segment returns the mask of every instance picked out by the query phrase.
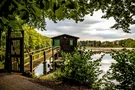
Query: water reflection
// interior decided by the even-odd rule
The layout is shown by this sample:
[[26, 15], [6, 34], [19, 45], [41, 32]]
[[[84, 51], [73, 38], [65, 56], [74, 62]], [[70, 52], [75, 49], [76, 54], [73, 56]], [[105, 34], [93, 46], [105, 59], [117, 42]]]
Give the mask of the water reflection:
[[44, 75], [43, 74], [43, 63], [41, 63], [35, 70], [34, 72], [36, 76]]
[[[44, 74], [44, 68], [43, 70], [44, 64], [42, 62], [35, 70], [34, 72], [36, 76], [39, 76]], [[46, 60], [46, 72], [49, 72], [52, 67], [47, 66], [50, 64], [51, 60]]]
[[96, 54], [91, 57], [95, 60], [100, 58], [102, 54], [103, 55], [104, 54], [104, 56], [101, 62], [101, 64], [100, 69], [103, 70], [103, 73], [107, 73], [105, 72], [110, 69], [109, 68], [113, 62], [114, 64], [115, 62], [115, 60], [111, 58], [113, 57], [109, 56], [111, 55], [109, 54], [100, 53], [101, 54]]
[[[105, 54], [101, 62], [101, 64], [100, 69], [103, 70], [103, 74], [102, 75], [106, 73], [107, 70], [109, 70], [109, 68], [111, 65], [111, 63], [115, 63], [115, 59], [114, 61], [111, 56], [109, 55], [111, 54]], [[34, 70], [36, 71], [34, 71], [37, 76], [43, 75], [44, 70], [43, 69], [43, 64], [42, 63]], [[102, 55], [105, 53], [99, 53], [101, 54], [96, 54], [92, 56], [93, 60], [99, 59], [101, 56]], [[50, 71], [50, 67], [49, 69], [48, 64], [50, 64], [50, 60], [47, 60], [46, 66], [46, 70], [47, 72]]]

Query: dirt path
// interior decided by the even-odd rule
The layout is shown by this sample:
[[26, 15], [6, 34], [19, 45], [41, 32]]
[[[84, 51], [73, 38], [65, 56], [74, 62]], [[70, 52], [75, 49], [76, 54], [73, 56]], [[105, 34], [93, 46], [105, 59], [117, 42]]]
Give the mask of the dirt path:
[[64, 83], [58, 84], [59, 80], [58, 82], [56, 81], [50, 80], [46, 80], [34, 78], [31, 78], [25, 77], [20, 74], [16, 73], [17, 74], [13, 73], [12, 74], [6, 73], [2, 73], [4, 72], [0, 73], [0, 90], [94, 90], [89, 88], [89, 87], [79, 85], [75, 85], [72, 83], [73, 84]]
[[29, 80], [27, 80], [29, 79], [20, 75], [15, 74], [11, 74], [5, 73], [7, 74], [3, 73], [0, 73], [0, 90], [53, 90], [44, 86], [42, 86], [36, 83], [34, 83]]

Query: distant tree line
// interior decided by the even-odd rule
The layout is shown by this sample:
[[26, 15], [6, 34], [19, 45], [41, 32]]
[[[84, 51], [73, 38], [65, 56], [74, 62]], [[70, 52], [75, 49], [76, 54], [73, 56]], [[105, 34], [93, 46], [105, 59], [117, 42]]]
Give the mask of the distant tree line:
[[126, 38], [128, 39], [119, 40], [111, 41], [102, 41], [104, 42], [93, 40], [95, 41], [88, 40], [84, 41], [80, 41], [79, 40], [78, 45], [83, 46], [84, 46], [88, 47], [86, 46], [91, 47], [129, 47], [134, 48], [135, 46], [135, 40], [130, 38]]
[[[25, 47], [24, 45], [25, 49], [26, 49], [26, 48], [30, 50], [34, 50], [39, 49], [45, 47], [51, 46], [51, 38], [49, 37], [43, 36], [40, 34], [33, 28], [26, 24], [22, 26], [24, 27], [22, 28], [24, 31], [24, 41], [25, 45], [24, 43]], [[6, 33], [8, 32], [2, 32], [0, 42], [0, 49], [5, 49], [6, 47]]]

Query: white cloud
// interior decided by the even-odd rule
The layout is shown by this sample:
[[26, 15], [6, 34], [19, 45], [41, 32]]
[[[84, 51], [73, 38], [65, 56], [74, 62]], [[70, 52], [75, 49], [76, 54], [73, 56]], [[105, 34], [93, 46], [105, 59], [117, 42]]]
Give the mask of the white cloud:
[[117, 40], [125, 38], [135, 38], [135, 26], [131, 26], [131, 32], [132, 32], [131, 34], [125, 33], [121, 30], [122, 29], [117, 30], [110, 28], [115, 22], [113, 19], [114, 18], [107, 19], [109, 20], [103, 19], [100, 17], [104, 14], [100, 11], [99, 11], [95, 13], [94, 16], [87, 15], [83, 18], [86, 19], [82, 22], [75, 23], [75, 21], [71, 20], [67, 20], [57, 22], [59, 23], [54, 23], [54, 22], [47, 19], [46, 22], [47, 22], [47, 26], [46, 27], [47, 31], [37, 31], [43, 35], [51, 37], [56, 36], [62, 34], [69, 34], [80, 37], [80, 40], [103, 40], [101, 41], [108, 40], [114, 40], [118, 39]]
[[37, 30], [41, 35], [45, 36], [52, 37], [56, 35], [56, 36], [60, 34], [63, 34], [54, 30], [45, 31], [41, 31]]
[[110, 29], [110, 28], [114, 23], [115, 25], [115, 22], [113, 18], [110, 18], [112, 19], [102, 21], [102, 22], [92, 25], [92, 27], [90, 27], [91, 29], [96, 28], [109, 29]]

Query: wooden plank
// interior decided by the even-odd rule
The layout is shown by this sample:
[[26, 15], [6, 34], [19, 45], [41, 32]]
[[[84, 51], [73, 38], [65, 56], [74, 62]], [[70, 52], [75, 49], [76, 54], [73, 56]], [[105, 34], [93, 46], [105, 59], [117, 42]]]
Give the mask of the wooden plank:
[[30, 72], [33, 72], [33, 64], [32, 59], [33, 61], [32, 55], [30, 55]]
[[46, 75], [47, 74], [46, 69], [46, 53], [45, 50], [43, 54], [44, 56], [44, 66], [43, 64], [44, 68], [43, 67], [44, 72], [42, 72]]
[[10, 38], [10, 40], [20, 40], [24, 38], [22, 37], [13, 37], [15, 38]]
[[[29, 71], [30, 69], [31, 73], [39, 64], [43, 62], [45, 64], [46, 63], [46, 59], [50, 59], [48, 58], [52, 57], [52, 51], [48, 52], [47, 54], [44, 50], [43, 55], [43, 56], [35, 60], [31, 60], [33, 59], [32, 56], [34, 55], [31, 56], [30, 63], [25, 64], [25, 71]], [[55, 55], [57, 52], [57, 50], [56, 50], [53, 51]], [[47, 70], [45, 68], [47, 67], [44, 67], [44, 70]], [[46, 73], [46, 71], [43, 72]], [[37, 55], [36, 53], [35, 55]], [[40, 53], [41, 53], [41, 52], [40, 51]]]
[[18, 54], [12, 54], [9, 56], [14, 57], [20, 57], [22, 55]]

